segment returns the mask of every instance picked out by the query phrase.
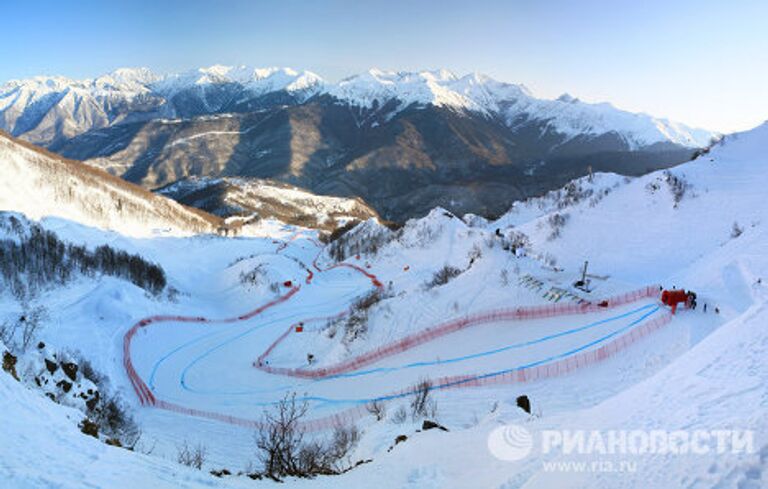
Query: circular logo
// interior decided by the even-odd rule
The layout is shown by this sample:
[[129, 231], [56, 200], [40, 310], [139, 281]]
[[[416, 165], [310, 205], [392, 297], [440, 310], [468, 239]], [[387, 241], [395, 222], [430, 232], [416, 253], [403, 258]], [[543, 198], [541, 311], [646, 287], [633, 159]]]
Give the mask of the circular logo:
[[505, 425], [495, 429], [489, 434], [488, 441], [488, 448], [492, 455], [501, 460], [508, 461], [514, 461], [521, 460], [530, 454], [533, 447], [533, 438], [530, 432], [526, 429], [517, 425]]

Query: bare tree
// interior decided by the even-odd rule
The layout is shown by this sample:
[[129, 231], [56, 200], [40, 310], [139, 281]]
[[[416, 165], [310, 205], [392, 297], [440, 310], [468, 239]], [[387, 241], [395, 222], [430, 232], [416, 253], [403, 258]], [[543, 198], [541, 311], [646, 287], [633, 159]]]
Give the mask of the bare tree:
[[742, 227], [740, 226], [739, 226], [738, 222], [734, 222], [732, 226], [731, 235], [732, 238], [737, 238], [742, 235], [744, 231]]
[[348, 455], [356, 446], [360, 438], [360, 433], [354, 425], [349, 427], [336, 426], [331, 440], [325, 441], [320, 439], [306, 440], [304, 431], [299, 424], [307, 412], [307, 402], [297, 403], [295, 393], [284, 397], [277, 405], [273, 412], [265, 411], [260, 432], [256, 436], [256, 445], [259, 451], [259, 458], [264, 468], [264, 474], [275, 479], [288, 476], [301, 477], [310, 477], [318, 475], [338, 474], [344, 470], [344, 466], [349, 464]]
[[330, 443], [325, 451], [326, 455], [326, 462], [327, 466], [333, 468], [337, 473], [343, 470], [342, 464], [350, 465], [350, 461], [347, 458], [351, 451], [356, 447], [359, 442], [361, 434], [355, 425], [348, 426], [350, 427], [337, 426], [334, 430], [333, 436]]
[[139, 427], [126, 405], [118, 395], [111, 395], [104, 389], [98, 403], [93, 410], [92, 416], [102, 432], [120, 440], [122, 445], [128, 447], [135, 446], [141, 436], [141, 432]]
[[0, 340], [6, 347], [11, 348], [11, 343], [13, 339], [15, 331], [14, 326], [6, 321], [0, 324]]
[[405, 422], [407, 418], [407, 412], [405, 406], [401, 405], [395, 412], [392, 417], [392, 422], [396, 424], [401, 424]]
[[506, 287], [509, 283], [509, 273], [507, 269], [503, 268], [500, 272], [500, 277], [501, 285]]
[[427, 379], [423, 379], [415, 386], [410, 403], [411, 411], [411, 415], [413, 419], [417, 419], [430, 416], [434, 417], [437, 412], [437, 407], [436, 403], [430, 394], [432, 387], [431, 381]]
[[267, 272], [265, 268], [263, 262], [248, 272], [242, 271], [239, 276], [239, 280], [241, 284], [248, 287], [260, 285], [266, 276]]
[[299, 465], [302, 475], [306, 476], [339, 474], [352, 465], [348, 457], [349, 453], [357, 446], [361, 434], [355, 425], [349, 427], [337, 426], [334, 430], [332, 438], [327, 442], [315, 440], [305, 443], [302, 447], [299, 454]]
[[668, 186], [673, 198], [674, 204], [674, 208], [677, 208], [680, 202], [686, 194], [687, 191], [691, 189], [691, 184], [684, 179], [686, 178], [682, 175], [679, 176], [672, 173], [668, 170], [663, 172], [663, 177]]
[[179, 447], [177, 447], [177, 460], [180, 464], [200, 470], [205, 462], [206, 458], [207, 450], [204, 445], [200, 444], [191, 447], [186, 441]]
[[30, 309], [28, 305], [25, 305], [23, 314], [18, 321], [22, 331], [22, 351], [25, 351], [29, 345], [34, 339], [39, 328], [42, 322], [46, 320], [48, 316], [48, 312], [45, 306], [40, 305]]
[[384, 419], [386, 415], [386, 406], [382, 401], [378, 400], [374, 400], [366, 405], [366, 410], [370, 413], [375, 417], [378, 422]]
[[426, 284], [427, 288], [432, 288], [444, 285], [454, 278], [459, 276], [463, 271], [455, 267], [449, 265], [445, 265], [444, 267], [435, 272], [431, 281]]
[[343, 328], [344, 335], [343, 340], [346, 344], [350, 343], [363, 336], [367, 333], [370, 310], [377, 304], [383, 300], [391, 296], [391, 291], [387, 292], [383, 292], [379, 290], [375, 290], [357, 299], [350, 308], [350, 314], [330, 321], [326, 325], [326, 330], [331, 338], [335, 335], [339, 327]]
[[259, 451], [259, 458], [267, 475], [276, 478], [287, 476], [298, 476], [302, 474], [299, 458], [301, 450], [304, 444], [304, 431], [299, 424], [300, 420], [306, 415], [308, 407], [306, 402], [297, 403], [295, 392], [287, 395], [277, 404], [275, 412], [265, 411], [262, 420], [262, 426], [256, 437], [256, 445]]
[[547, 238], [549, 241], [554, 240], [560, 237], [562, 228], [564, 227], [568, 220], [570, 216], [566, 213], [554, 213], [547, 218], [547, 222], [550, 227], [550, 233]]
[[91, 252], [83, 245], [77, 245], [60, 240], [56, 234], [43, 228], [39, 225], [30, 223], [26, 232], [20, 235], [18, 240], [0, 240], [0, 279], [8, 284], [11, 292], [20, 302], [33, 297], [42, 289], [51, 284], [62, 285], [67, 283], [78, 274], [89, 276], [104, 274], [125, 279], [157, 296], [166, 286], [165, 272], [158, 266], [147, 261], [138, 255], [132, 255], [124, 251], [115, 249], [103, 244]]

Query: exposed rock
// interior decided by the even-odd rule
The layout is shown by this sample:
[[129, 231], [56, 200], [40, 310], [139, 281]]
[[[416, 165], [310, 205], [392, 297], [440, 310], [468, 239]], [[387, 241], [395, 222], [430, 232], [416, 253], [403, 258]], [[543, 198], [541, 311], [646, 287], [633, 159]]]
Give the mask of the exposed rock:
[[64, 362], [66, 363], [62, 363], [62, 367], [63, 371], [72, 381], [76, 381], [77, 376], [78, 368], [77, 364], [69, 362]]
[[46, 358], [45, 360], [45, 364], [47, 369], [50, 374], [54, 374], [58, 369], [58, 365], [57, 363]]
[[518, 407], [525, 411], [526, 413], [531, 414], [531, 409], [530, 400], [527, 395], [522, 395], [517, 397], [516, 402]]
[[72, 388], [72, 383], [62, 379], [56, 385], [66, 393], [69, 393]]
[[16, 369], [17, 357], [6, 351], [3, 355], [3, 361], [2, 366], [3, 370], [11, 375], [15, 379], [19, 382], [19, 378]]
[[84, 418], [80, 425], [81, 432], [87, 435], [93, 436], [94, 438], [98, 438], [98, 425], [86, 418]]
[[118, 447], [122, 447], [122, 444], [119, 439], [115, 438], [109, 438], [104, 442], [108, 445]]
[[441, 425], [433, 421], [429, 420], [424, 420], [422, 426], [422, 430], [425, 431], [433, 429], [439, 429], [443, 431], [448, 431], [448, 429]]

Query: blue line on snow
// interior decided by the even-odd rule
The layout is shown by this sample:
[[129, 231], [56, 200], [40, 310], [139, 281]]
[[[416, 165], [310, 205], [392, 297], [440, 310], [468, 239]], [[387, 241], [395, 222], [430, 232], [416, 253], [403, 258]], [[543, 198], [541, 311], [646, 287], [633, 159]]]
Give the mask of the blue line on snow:
[[[593, 328], [606, 323], [622, 319], [652, 308], [652, 310], [626, 326], [581, 347], [583, 349], [613, 336], [631, 327], [656, 312], [659, 308], [650, 303], [633, 310], [583, 326], [571, 329], [525, 342], [515, 344], [493, 350], [450, 359], [427, 362], [419, 362], [397, 367], [384, 367], [353, 373], [336, 375], [306, 383], [314, 383], [346, 377], [352, 377], [377, 373], [385, 373], [410, 368], [446, 363], [452, 363], [495, 354], [511, 349], [533, 345]], [[263, 391], [260, 390], [251, 390], [231, 392], [197, 390], [187, 385], [185, 377], [187, 370], [214, 350], [209, 350], [187, 366], [181, 376], [180, 383], [184, 389], [190, 392], [205, 394], [230, 395], [248, 395]], [[359, 402], [354, 400], [336, 400], [318, 397], [306, 397], [301, 399], [334, 403], [340, 403]], [[549, 361], [554, 358], [561, 358], [556, 356], [531, 364], [517, 367], [513, 370]], [[270, 405], [274, 402], [257, 403], [254, 405]], [[580, 348], [564, 354], [568, 355], [580, 351]], [[368, 402], [379, 398], [361, 400], [360, 402]], [[224, 345], [213, 347], [217, 349]], [[380, 400], [389, 400], [382, 397]]]
[[654, 306], [649, 304], [626, 313], [589, 324], [581, 327], [575, 328], [528, 341], [510, 345], [496, 349], [463, 356], [440, 360], [420, 362], [416, 362], [397, 367], [384, 367], [344, 374], [335, 375], [327, 378], [328, 379], [343, 377], [352, 377], [380, 372], [387, 372], [418, 367], [454, 363], [463, 361], [492, 355], [513, 349], [529, 346], [583, 331], [606, 323], [625, 318]]
[[[412, 363], [396, 367], [384, 367], [327, 377], [313, 382], [318, 382], [341, 378], [361, 376], [440, 364], [454, 363], [497, 354], [512, 349], [529, 346], [586, 330], [610, 322], [625, 318], [653, 307], [654, 308], [626, 326], [595, 340], [568, 351], [526, 364], [503, 370], [483, 374], [431, 387], [435, 389], [442, 389], [482, 379], [490, 378], [555, 361], [582, 351], [628, 330], [658, 311], [660, 307], [649, 304], [634, 310], [609, 318], [586, 325], [528, 341], [514, 344], [488, 351], [442, 360]], [[209, 355], [229, 344], [261, 328], [299, 316], [299, 313], [261, 323], [207, 350], [196, 358], [184, 368], [179, 379], [179, 383], [186, 391], [210, 394], [214, 392], [197, 391], [187, 386], [186, 377], [189, 370]], [[316, 396], [306, 396], [297, 399], [304, 401], [311, 401], [330, 405], [367, 403], [375, 400], [386, 401], [402, 398], [412, 395], [414, 390], [402, 393], [365, 399], [334, 399]], [[153, 366], [149, 381], [150, 388], [154, 389], [154, 382], [159, 367], [169, 358], [184, 349], [214, 336], [227, 332], [232, 328], [226, 327], [191, 340], [173, 349], [158, 359]], [[215, 394], [234, 395], [254, 393], [260, 391], [245, 391], [238, 393], [217, 393]], [[253, 403], [252, 405], [273, 405], [274, 401]], [[233, 323], [231, 327], [236, 327], [239, 323]]]
[[[613, 337], [631, 328], [637, 324], [643, 321], [653, 314], [657, 312], [660, 308], [656, 305], [653, 309], [628, 325], [618, 330], [572, 350], [534, 362], [499, 371], [474, 376], [464, 379], [434, 386], [433, 389], [442, 389], [487, 378], [495, 377], [523, 369], [537, 366], [572, 355]], [[386, 401], [406, 397], [411, 395], [416, 391], [410, 391], [402, 393], [366, 399], [356, 399], [340, 400], [324, 398], [317, 398], [313, 399], [332, 404], [357, 404], [366, 403], [374, 401]]]
[[[197, 357], [183, 369], [180, 379], [180, 384], [185, 390], [192, 391], [186, 384], [186, 376], [188, 371], [196, 364], [206, 357], [223, 347], [249, 334], [270, 324], [273, 324], [278, 321], [283, 321], [287, 319], [293, 319], [304, 314], [303, 312], [298, 314], [293, 314], [273, 321], [268, 323], [257, 325], [247, 330], [240, 334], [236, 335], [214, 347], [207, 350], [202, 354]], [[349, 296], [344, 296], [345, 300]], [[352, 295], [356, 296], [359, 294], [354, 294]]]
[[[643, 321], [660, 310], [659, 306], [651, 306], [654, 308], [626, 326], [595, 340], [563, 353], [551, 356], [544, 359], [503, 370], [477, 375], [460, 380], [437, 385], [431, 389], [443, 389], [471, 382], [477, 380], [499, 376], [526, 368], [537, 366], [572, 355], [604, 341], [624, 332]], [[387, 401], [404, 398], [412, 395], [416, 390], [410, 390], [402, 393], [370, 398], [352, 399], [334, 399], [317, 396], [309, 396], [297, 397], [297, 401], [317, 402], [323, 405], [334, 405], [332, 406], [365, 404], [375, 401]], [[255, 406], [267, 406], [276, 404], [275, 400], [251, 403]]]
[[[206, 339], [223, 333], [242, 324], [243, 323], [237, 323], [226, 324], [221, 327], [209, 333], [204, 334], [193, 339], [171, 350], [167, 353], [159, 358], [154, 364], [150, 375], [148, 384], [154, 391], [155, 383], [155, 378], [160, 366], [169, 358], [184, 349], [194, 345]], [[264, 323], [258, 324], [246, 331], [249, 332], [283, 321], [295, 319], [304, 315], [304, 311], [297, 312], [294, 308], [294, 313], [290, 315], [278, 318]], [[343, 299], [348, 299], [359, 295], [356, 291], [342, 296]]]

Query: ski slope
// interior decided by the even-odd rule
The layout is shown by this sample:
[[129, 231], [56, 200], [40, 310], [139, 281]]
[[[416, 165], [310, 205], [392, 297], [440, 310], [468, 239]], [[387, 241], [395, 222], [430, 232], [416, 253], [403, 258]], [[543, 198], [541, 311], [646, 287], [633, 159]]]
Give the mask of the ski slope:
[[[44, 217], [42, 224], [65, 240], [93, 247], [107, 243], [162, 265], [177, 295], [153, 298], [129, 283], [108, 277], [81, 277], [65, 287], [43, 291], [39, 300], [48, 306], [52, 319], [41, 334], [50, 348], [82, 351], [132, 405], [154, 458], [135, 456], [88, 442], [74, 441], [78, 415], [2, 379], [0, 397], [11, 418], [27, 420], [4, 427], [3, 436], [29, 441], [29, 447], [18, 450], [1, 445], [0, 473], [18, 487], [38, 487], [53, 480], [35, 466], [38, 452], [55, 461], [49, 468], [61, 474], [61, 487], [80, 487], [85, 479], [98, 486], [172, 485], [204, 486], [220, 484], [183, 471], [172, 473], [168, 463], [182, 442], [203, 443], [208, 449], [207, 468], [245, 469], [256, 462], [253, 433], [264, 410], [291, 391], [311, 403], [307, 427], [318, 433], [339, 421], [354, 423], [365, 432], [353, 458], [374, 460], [338, 477], [288, 481], [286, 486], [505, 487], [766, 487], [767, 422], [766, 315], [768, 260], [764, 190], [768, 127], [727, 138], [709, 153], [669, 173], [688, 182], [686, 194], [676, 202], [667, 175], [660, 172], [632, 180], [599, 174], [589, 183], [599, 195], [561, 205], [555, 195], [526, 203], [494, 222], [458, 218], [438, 209], [394, 233], [370, 220], [352, 233], [349, 242], [378, 243], [377, 250], [348, 254], [343, 266], [333, 266], [327, 249], [320, 252], [315, 232], [265, 219], [238, 239], [210, 236], [136, 238], [59, 218]], [[681, 458], [656, 454], [640, 457], [636, 474], [546, 472], [543, 462], [570, 461], [566, 455], [534, 454], [516, 464], [495, 459], [487, 448], [488, 433], [501, 424], [522, 424], [535, 434], [547, 429], [754, 429], [756, 453]], [[681, 310], [672, 319], [652, 296], [615, 304], [612, 299], [654, 282], [695, 290], [710, 312]], [[397, 409], [408, 408], [410, 388], [426, 376], [434, 381], [439, 421], [452, 431], [417, 432], [421, 420], [394, 420]], [[332, 335], [325, 318], [343, 313], [361, 296], [380, 287], [387, 297], [371, 308], [366, 335], [353, 342]], [[530, 242], [515, 254], [500, 247], [497, 233], [526, 232]], [[590, 260], [591, 294], [573, 288], [584, 260]], [[462, 271], [453, 280], [438, 286], [427, 285], [445, 264]], [[364, 409], [371, 399], [386, 399], [388, 415], [379, 422]], [[550, 239], [549, 217], [556, 212], [570, 215], [558, 237]], [[514, 406], [517, 395], [528, 395], [538, 416], [530, 417]], [[571, 311], [567, 314], [516, 318], [516, 310]], [[18, 312], [18, 303], [2, 296], [2, 320]], [[127, 358], [146, 389], [137, 393], [123, 361]], [[119, 479], [105, 475], [113, 464], [136, 471]], [[611, 307], [582, 311], [583, 302], [598, 303], [606, 297]], [[156, 318], [136, 328], [125, 356], [126, 333], [147, 318]], [[240, 277], [257, 269], [264, 275], [253, 284]], [[52, 416], [51, 436], [43, 436], [42, 420]], [[394, 438], [404, 433], [410, 438], [390, 451]], [[405, 338], [419, 339], [390, 351]], [[240, 484], [243, 478], [233, 477], [223, 483]]]
[[[306, 425], [315, 429], [331, 428], [341, 422], [354, 422], [365, 415], [364, 405], [374, 401], [390, 401], [408, 397], [421, 378], [432, 378], [435, 389], [477, 386], [514, 374], [517, 380], [563, 374], [590, 364], [577, 355], [588, 351], [593, 362], [608, 357], [605, 345], [616, 339], [632, 338], [642, 326], [659, 317], [659, 327], [670, 320], [654, 300], [659, 288], [653, 286], [627, 297], [607, 299], [606, 308], [591, 304], [519, 308], [459, 319], [411, 336], [391, 345], [341, 363], [338, 368], [326, 367], [312, 370], [303, 368], [307, 353], [301, 351], [306, 345], [286, 341], [298, 326], [343, 315], [353, 297], [362, 295], [367, 287], [383, 287], [376, 276], [361, 267], [346, 262], [324, 269], [316, 262], [322, 250], [313, 239], [298, 239], [295, 235], [277, 246], [272, 258], [278, 263], [287, 258], [307, 274], [303, 285], [286, 282], [287, 292], [242, 316], [219, 319], [202, 317], [160, 316], [142, 319], [126, 333], [124, 347], [126, 370], [141, 404], [258, 429], [259, 420], [247, 418], [255, 406], [269, 407], [279, 401], [286, 391], [301, 392], [300, 401], [306, 401], [317, 418]], [[466, 329], [471, 326], [484, 328], [482, 336]], [[253, 352], [262, 352], [254, 363]]]

